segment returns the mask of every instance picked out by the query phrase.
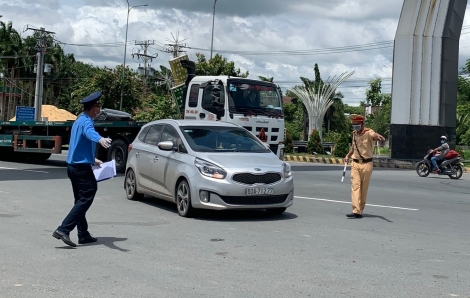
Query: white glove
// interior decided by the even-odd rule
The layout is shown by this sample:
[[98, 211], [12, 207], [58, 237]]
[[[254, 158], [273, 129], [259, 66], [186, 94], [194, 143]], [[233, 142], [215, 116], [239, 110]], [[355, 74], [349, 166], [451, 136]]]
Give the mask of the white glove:
[[107, 138], [102, 138], [99, 140], [99, 144], [100, 143], [102, 147], [106, 148], [106, 149], [110, 147], [111, 143], [111, 139]]

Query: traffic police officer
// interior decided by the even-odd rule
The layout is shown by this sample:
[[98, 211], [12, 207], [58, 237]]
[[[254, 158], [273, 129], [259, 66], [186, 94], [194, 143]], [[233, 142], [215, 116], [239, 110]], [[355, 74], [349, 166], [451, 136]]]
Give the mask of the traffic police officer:
[[352, 200], [352, 213], [345, 215], [350, 218], [362, 218], [362, 214], [365, 206], [370, 179], [373, 168], [373, 161], [372, 157], [373, 153], [373, 142], [378, 140], [383, 142], [385, 138], [371, 129], [364, 126], [364, 116], [353, 114], [351, 118], [354, 130], [352, 146], [344, 160], [346, 164], [352, 156], [351, 173], [351, 180], [352, 184], [351, 188], [352, 192], [351, 196]]
[[102, 105], [99, 101], [102, 93], [98, 91], [83, 99], [80, 103], [83, 104], [83, 111], [74, 123], [72, 127], [67, 160], [67, 173], [72, 185], [75, 202], [73, 207], [60, 226], [53, 232], [52, 236], [62, 241], [68, 245], [74, 247], [77, 245], [69, 239], [69, 233], [77, 226], [78, 238], [79, 245], [98, 241], [88, 231], [88, 224], [85, 216], [93, 201], [97, 190], [97, 183], [91, 166], [103, 163], [95, 158], [96, 142], [105, 148], [109, 148], [111, 139], [102, 137], [95, 131], [93, 120], [100, 111]]

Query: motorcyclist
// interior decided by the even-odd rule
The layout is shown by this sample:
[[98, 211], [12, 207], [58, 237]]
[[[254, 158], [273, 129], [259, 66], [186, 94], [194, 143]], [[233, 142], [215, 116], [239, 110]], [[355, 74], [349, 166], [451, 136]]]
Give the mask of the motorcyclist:
[[433, 165], [432, 173], [438, 173], [441, 171], [440, 170], [437, 165], [437, 161], [444, 160], [447, 153], [450, 149], [448, 144], [447, 143], [447, 137], [445, 136], [441, 136], [440, 139], [441, 145], [438, 147], [432, 150], [431, 154], [438, 153], [430, 159]]

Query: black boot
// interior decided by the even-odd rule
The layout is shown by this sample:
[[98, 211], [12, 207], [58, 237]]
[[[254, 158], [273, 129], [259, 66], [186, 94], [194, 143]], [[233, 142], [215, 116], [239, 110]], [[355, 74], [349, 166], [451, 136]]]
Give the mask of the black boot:
[[83, 244], [92, 243], [97, 241], [97, 238], [96, 238], [89, 234], [89, 235], [82, 238], [79, 238], [78, 242], [79, 244]]
[[345, 215], [349, 218], [360, 218], [364, 217], [360, 214], [355, 213], [352, 213]]

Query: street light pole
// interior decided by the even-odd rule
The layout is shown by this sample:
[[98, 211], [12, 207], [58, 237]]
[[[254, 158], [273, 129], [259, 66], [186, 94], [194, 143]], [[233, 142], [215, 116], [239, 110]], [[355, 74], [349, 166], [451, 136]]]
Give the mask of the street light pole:
[[124, 59], [123, 65], [122, 76], [121, 88], [120, 101], [120, 110], [122, 110], [123, 100], [123, 90], [125, 70], [126, 63], [127, 47], [128, 24], [130, 10], [133, 8], [140, 7], [148, 6], [148, 4], [143, 5], [139, 5], [130, 7], [129, 1], [127, 0], [126, 0], [128, 9], [127, 10], [126, 32], [125, 39]]
[[213, 45], [214, 28], [215, 14], [215, 9], [217, 1], [218, 0], [214, 0], [213, 11], [213, 18], [212, 31], [211, 48], [211, 52], [210, 59], [212, 59]]

